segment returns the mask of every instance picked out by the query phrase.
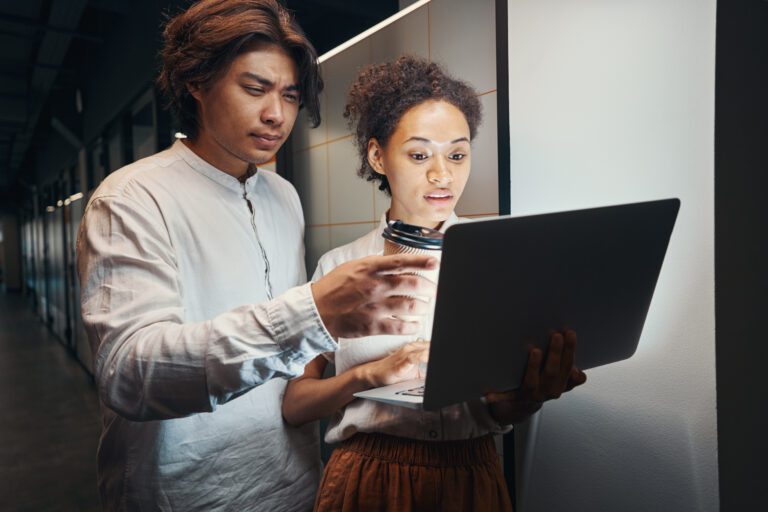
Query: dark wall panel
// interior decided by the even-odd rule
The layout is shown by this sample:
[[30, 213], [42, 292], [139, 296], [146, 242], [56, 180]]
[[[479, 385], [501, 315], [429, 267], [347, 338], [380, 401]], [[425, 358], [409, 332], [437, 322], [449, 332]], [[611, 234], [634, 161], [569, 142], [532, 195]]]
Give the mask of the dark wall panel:
[[764, 0], [731, 0], [718, 2], [717, 25], [715, 171], [716, 179], [716, 332], [718, 436], [721, 511], [728, 512], [755, 510], [765, 501], [764, 487], [768, 472], [764, 458], [768, 451], [768, 415], [765, 411], [768, 397], [768, 380], [766, 376], [767, 349], [765, 321], [768, 308], [768, 203], [765, 198], [768, 190], [768, 20], [768, 3]]

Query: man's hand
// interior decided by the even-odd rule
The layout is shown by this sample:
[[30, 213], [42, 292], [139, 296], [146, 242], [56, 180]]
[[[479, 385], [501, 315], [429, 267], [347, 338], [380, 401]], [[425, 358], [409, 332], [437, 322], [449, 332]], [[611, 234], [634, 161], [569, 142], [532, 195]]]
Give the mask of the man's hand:
[[402, 346], [387, 357], [357, 366], [355, 369], [358, 373], [360, 379], [370, 388], [385, 386], [417, 378], [424, 377], [420, 371], [420, 365], [427, 362], [429, 353], [429, 341], [419, 340]]
[[[388, 256], [372, 256], [342, 264], [312, 285], [312, 291], [320, 316], [332, 337], [354, 338], [380, 334], [416, 334], [421, 323], [410, 318], [426, 315], [428, 311], [428, 303], [416, 297], [428, 299], [434, 297], [436, 286], [427, 279], [413, 273], [419, 271], [436, 269], [438, 262], [434, 257], [429, 256], [400, 254]], [[407, 316], [406, 321], [398, 316]]]
[[490, 412], [500, 424], [516, 423], [524, 420], [540, 409], [545, 401], [559, 398], [562, 394], [586, 382], [586, 374], [574, 366], [574, 360], [577, 337], [575, 331], [567, 330], [563, 332], [554, 332], [551, 336], [546, 358], [542, 366], [543, 354], [539, 348], [530, 349], [526, 372], [520, 388], [512, 391], [497, 393], [487, 393], [486, 400], [490, 405]]

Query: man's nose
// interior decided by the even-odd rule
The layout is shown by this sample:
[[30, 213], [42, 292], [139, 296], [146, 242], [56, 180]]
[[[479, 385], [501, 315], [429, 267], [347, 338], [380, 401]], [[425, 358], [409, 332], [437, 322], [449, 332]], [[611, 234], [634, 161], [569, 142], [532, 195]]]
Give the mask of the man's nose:
[[265, 102], [261, 115], [261, 120], [266, 124], [274, 126], [280, 126], [284, 121], [284, 116], [282, 98], [280, 95], [275, 95], [269, 94], [264, 98]]

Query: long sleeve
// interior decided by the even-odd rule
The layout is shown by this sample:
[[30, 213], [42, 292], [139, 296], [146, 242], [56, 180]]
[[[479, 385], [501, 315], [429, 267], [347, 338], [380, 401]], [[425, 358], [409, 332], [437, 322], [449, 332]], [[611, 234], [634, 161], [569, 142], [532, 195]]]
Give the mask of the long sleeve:
[[337, 346], [323, 325], [315, 306], [309, 284], [291, 288], [275, 299], [261, 304], [248, 304], [222, 313], [209, 320], [186, 323], [178, 263], [165, 218], [160, 213], [129, 197], [106, 196], [95, 199], [89, 205], [78, 235], [78, 272], [81, 280], [83, 317], [95, 357], [95, 374], [101, 401], [120, 415], [135, 421], [171, 418], [206, 412], [273, 378], [301, 375], [304, 364], [320, 353], [336, 350]]

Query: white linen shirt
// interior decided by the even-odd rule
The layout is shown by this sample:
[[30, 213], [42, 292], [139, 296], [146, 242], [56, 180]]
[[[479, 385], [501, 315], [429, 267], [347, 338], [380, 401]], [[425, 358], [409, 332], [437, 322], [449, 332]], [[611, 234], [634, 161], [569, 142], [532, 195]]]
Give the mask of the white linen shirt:
[[[78, 271], [81, 281], [83, 318], [94, 353], [96, 382], [102, 407], [103, 430], [98, 453], [98, 483], [103, 505], [107, 510], [189, 510], [276, 511], [310, 510], [321, 471], [316, 425], [293, 429], [282, 421], [281, 401], [287, 379], [302, 374], [305, 363], [320, 353], [338, 348], [321, 322], [305, 275], [303, 241], [304, 221], [295, 189], [275, 173], [261, 170], [242, 183], [204, 161], [179, 141], [172, 148], [123, 168], [109, 176], [90, 198], [78, 237]], [[267, 262], [275, 299], [268, 300], [265, 276]]]
[[[490, 433], [506, 433], [512, 427], [501, 427], [491, 416], [486, 405], [477, 400], [445, 407], [438, 411], [425, 411], [391, 405], [375, 401], [356, 398], [330, 418], [325, 438], [327, 443], [336, 443], [349, 438], [358, 432], [379, 433], [408, 438], [433, 441], [470, 439]], [[418, 336], [380, 335], [354, 339], [339, 339], [339, 350], [326, 356], [335, 362], [337, 375], [354, 366], [385, 357], [404, 344], [415, 340]], [[372, 255], [382, 255], [384, 247], [383, 231], [387, 224], [385, 213], [376, 229], [348, 244], [329, 251], [319, 261], [313, 280], [317, 280], [338, 266], [348, 261]], [[440, 228], [443, 232], [451, 225], [459, 221], [453, 212]], [[419, 336], [427, 338], [431, 329], [431, 314]], [[466, 340], [470, 346], [472, 340]]]

